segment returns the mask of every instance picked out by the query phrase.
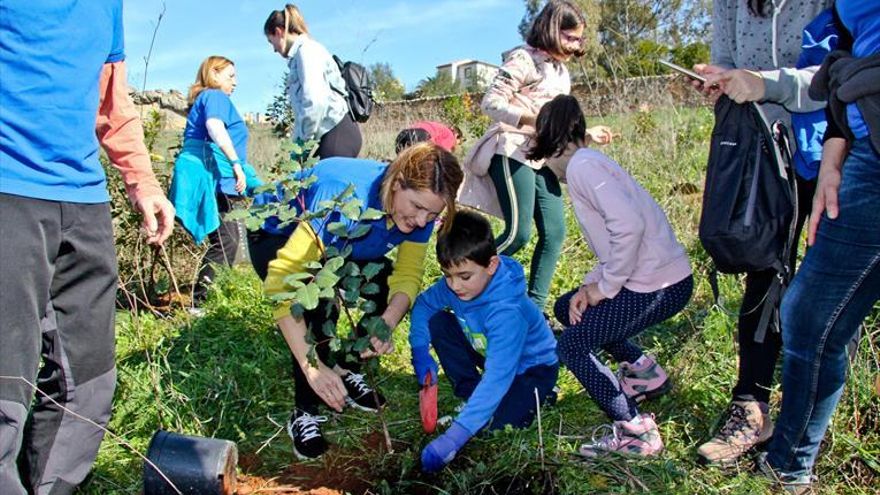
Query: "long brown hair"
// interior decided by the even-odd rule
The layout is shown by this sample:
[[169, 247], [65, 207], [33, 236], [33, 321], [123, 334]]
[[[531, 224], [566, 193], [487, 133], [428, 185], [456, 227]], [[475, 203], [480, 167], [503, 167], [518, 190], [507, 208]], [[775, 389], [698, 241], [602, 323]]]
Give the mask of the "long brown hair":
[[383, 209], [390, 214], [392, 206], [393, 187], [396, 182], [402, 189], [428, 190], [442, 197], [446, 205], [447, 219], [444, 223], [441, 231], [447, 230], [455, 213], [455, 199], [463, 178], [463, 173], [456, 157], [448, 151], [430, 142], [422, 142], [414, 145], [402, 151], [394, 161], [389, 165], [382, 182], [381, 195]]
[[213, 55], [205, 59], [200, 66], [197, 73], [195, 81], [189, 88], [188, 99], [188, 103], [191, 107], [198, 96], [203, 90], [213, 88], [219, 88], [220, 86], [215, 75], [227, 67], [234, 64], [231, 60], [223, 56]]
[[283, 33], [288, 34], [308, 34], [308, 28], [300, 10], [293, 4], [286, 4], [284, 10], [275, 10], [271, 12], [264, 25], [264, 34], [267, 36], [274, 34], [276, 29], [281, 28]]

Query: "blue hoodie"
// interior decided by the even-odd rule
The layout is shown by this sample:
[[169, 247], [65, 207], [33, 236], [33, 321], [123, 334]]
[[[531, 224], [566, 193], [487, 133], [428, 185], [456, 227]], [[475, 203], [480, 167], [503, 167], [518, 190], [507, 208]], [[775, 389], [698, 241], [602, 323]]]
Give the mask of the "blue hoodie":
[[430, 343], [428, 321], [437, 312], [449, 309], [455, 314], [467, 339], [478, 352], [486, 357], [482, 379], [455, 421], [465, 428], [473, 435], [489, 422], [516, 377], [535, 365], [552, 365], [557, 362], [556, 341], [541, 311], [527, 296], [524, 270], [518, 262], [506, 256], [500, 256], [501, 263], [487, 286], [481, 294], [469, 301], [460, 300], [442, 278], [418, 296], [412, 311], [409, 340], [411, 347], [427, 347]]

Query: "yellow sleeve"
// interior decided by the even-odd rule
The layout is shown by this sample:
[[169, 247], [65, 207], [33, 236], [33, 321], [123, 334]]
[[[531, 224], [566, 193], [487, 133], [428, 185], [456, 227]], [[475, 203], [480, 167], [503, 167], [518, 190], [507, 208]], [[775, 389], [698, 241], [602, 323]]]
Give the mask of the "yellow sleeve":
[[420, 243], [405, 241], [398, 246], [397, 258], [393, 265], [392, 272], [388, 278], [389, 294], [389, 300], [397, 293], [403, 293], [408, 295], [411, 307], [420, 290], [425, 268], [425, 262], [427, 250], [427, 243]]
[[[286, 291], [284, 278], [292, 274], [304, 271], [304, 266], [307, 262], [321, 260], [321, 243], [308, 223], [304, 222], [299, 224], [282, 249], [278, 251], [276, 259], [269, 263], [267, 274], [264, 284], [264, 293], [269, 296]], [[290, 315], [290, 303], [280, 303], [276, 308], [273, 313], [276, 320], [286, 316]]]

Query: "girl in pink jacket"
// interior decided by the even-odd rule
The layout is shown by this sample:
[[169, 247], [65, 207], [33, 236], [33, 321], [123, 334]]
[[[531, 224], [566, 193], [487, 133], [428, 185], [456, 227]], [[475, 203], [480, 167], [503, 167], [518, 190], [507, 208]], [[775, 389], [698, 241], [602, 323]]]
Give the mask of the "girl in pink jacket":
[[[663, 394], [671, 388], [667, 375], [657, 363], [629, 340], [647, 328], [671, 317], [683, 309], [689, 300], [693, 289], [692, 271], [685, 251], [677, 241], [666, 216], [650, 195], [619, 165], [604, 154], [587, 148], [585, 119], [576, 98], [561, 94], [545, 105], [538, 114], [536, 144], [527, 157], [531, 159], [544, 159], [564, 174], [575, 213], [586, 240], [599, 262], [584, 278], [582, 285], [562, 296], [555, 304], [555, 317], [566, 327], [559, 340], [560, 357], [614, 424], [609, 435], [581, 447], [581, 454], [590, 456], [611, 452], [651, 456], [662, 450], [663, 445], [653, 415], [638, 414], [637, 402]], [[595, 353], [602, 348], [619, 363], [616, 377]]]
[[571, 85], [569, 73], [565, 63], [570, 57], [583, 55], [584, 16], [580, 9], [568, 0], [550, 0], [534, 20], [525, 44], [504, 54], [504, 63], [485, 94], [481, 107], [494, 123], [465, 159], [466, 183], [458, 200], [463, 203], [504, 218], [505, 230], [496, 240], [499, 254], [512, 256], [527, 244], [531, 236], [532, 219], [536, 223], [538, 238], [529, 272], [528, 294], [539, 307], [544, 307], [565, 234], [564, 210], [560, 184], [554, 173], [543, 165], [543, 160], [529, 160], [524, 156], [532, 144], [536, 116], [543, 105], [556, 95], [569, 93]]

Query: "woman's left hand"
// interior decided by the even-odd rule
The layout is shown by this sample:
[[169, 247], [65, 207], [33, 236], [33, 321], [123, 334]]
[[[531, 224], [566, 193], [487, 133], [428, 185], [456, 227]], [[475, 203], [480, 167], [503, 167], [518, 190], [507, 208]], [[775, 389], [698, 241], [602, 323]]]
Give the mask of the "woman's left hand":
[[586, 130], [587, 137], [593, 142], [601, 145], [605, 145], [611, 143], [614, 136], [610, 127], [601, 125], [597, 126], [591, 127]]
[[240, 164], [235, 164], [233, 167], [233, 171], [236, 179], [235, 188], [236, 192], [240, 194], [244, 192], [246, 187], [246, 177]]

